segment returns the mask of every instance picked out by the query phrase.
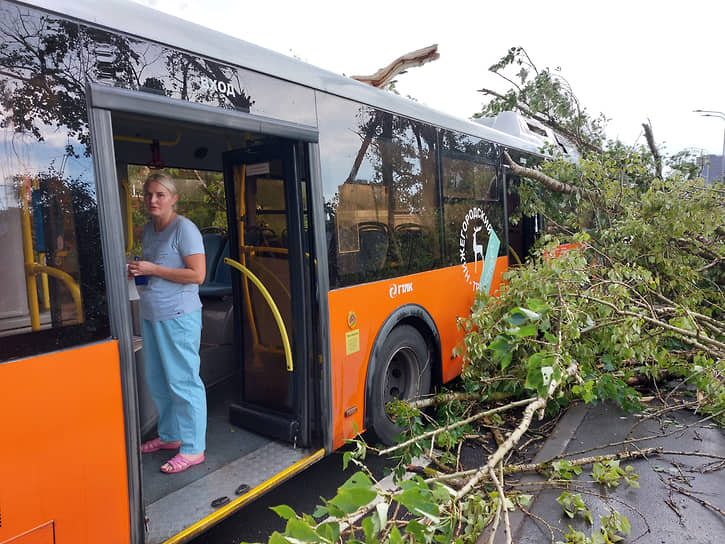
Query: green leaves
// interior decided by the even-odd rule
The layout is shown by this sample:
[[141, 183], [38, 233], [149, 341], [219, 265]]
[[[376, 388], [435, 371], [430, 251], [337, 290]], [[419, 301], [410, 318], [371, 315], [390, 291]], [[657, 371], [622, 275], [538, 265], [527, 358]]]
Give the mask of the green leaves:
[[[539, 334], [539, 328], [537, 322], [541, 320], [543, 314], [525, 307], [519, 306], [508, 312], [504, 317], [505, 320], [509, 325], [502, 334], [497, 335], [487, 348], [491, 353], [494, 360], [500, 363], [502, 371], [505, 371], [512, 361], [517, 348], [524, 339], [535, 337]], [[541, 310], [545, 310], [546, 306], [536, 301], [533, 303]]]
[[638, 477], [632, 466], [628, 466], [624, 469], [621, 469], [619, 460], [610, 460], [608, 461], [593, 463], [591, 474], [594, 480], [608, 487], [617, 487], [622, 479], [632, 487], [639, 488]]
[[573, 465], [566, 458], [552, 463], [552, 470], [553, 468], [552, 478], [570, 480], [575, 476], [579, 476], [582, 472], [581, 467]]
[[395, 500], [403, 505], [413, 514], [424, 517], [435, 523], [441, 521], [438, 517], [439, 511], [438, 507], [427, 485], [422, 478], [418, 477], [401, 482], [400, 486], [404, 491], [396, 496]]
[[271, 508], [277, 515], [286, 520], [288, 520], [296, 517], [296, 513], [293, 509], [286, 505], [279, 505]]
[[325, 515], [330, 515], [336, 517], [343, 517], [354, 512], [374, 499], [378, 495], [370, 478], [363, 472], [356, 472], [339, 488], [336, 496], [329, 501], [326, 501], [325, 506], [318, 506], [314, 514], [316, 518]]
[[523, 307], [519, 307], [512, 310], [508, 315], [507, 319], [511, 324], [515, 326], [519, 326], [529, 321], [533, 322], [537, 321], [541, 318], [540, 314], [532, 310]]
[[560, 381], [561, 377], [561, 370], [556, 361], [556, 354], [548, 351], [542, 351], [533, 354], [528, 360], [527, 365], [527, 373], [525, 385], [526, 388], [536, 390], [539, 395], [547, 398], [549, 386], [552, 380]]
[[577, 516], [583, 517], [590, 525], [593, 524], [591, 513], [585, 504], [580, 494], [572, 495], [567, 492], [563, 492], [556, 500], [563, 508], [566, 515], [570, 518]]
[[504, 92], [491, 92], [484, 89], [484, 93], [492, 97], [487, 105], [476, 116], [491, 116], [503, 111], [523, 111], [529, 116], [535, 116], [548, 120], [551, 126], [557, 126], [559, 133], [565, 132], [571, 138], [575, 140], [578, 148], [583, 149], [588, 146], [599, 147], [605, 139], [603, 115], [592, 119], [583, 107], [577, 102], [567, 81], [555, 70], [547, 68], [540, 69], [535, 66], [525, 49], [521, 47], [513, 47], [496, 63], [490, 67], [489, 71], [500, 76], [509, 83], [515, 82], [510, 89]]
[[631, 529], [630, 523], [626, 517], [613, 510], [610, 515], [601, 519], [602, 524], [599, 530], [594, 531], [589, 538], [583, 532], [575, 530], [569, 525], [569, 533], [565, 534], [566, 542], [557, 541], [557, 544], [614, 544], [625, 540], [620, 534], [630, 535]]

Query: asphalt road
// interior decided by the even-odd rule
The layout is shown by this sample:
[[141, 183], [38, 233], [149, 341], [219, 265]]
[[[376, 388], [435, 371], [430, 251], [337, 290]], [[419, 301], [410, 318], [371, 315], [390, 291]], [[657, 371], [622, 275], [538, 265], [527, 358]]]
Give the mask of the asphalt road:
[[[316, 505], [323, 504], [319, 497], [332, 498], [335, 494], [337, 488], [357, 470], [353, 465], [342, 471], [343, 451], [338, 451], [323, 459], [266, 494], [256, 501], [246, 506], [232, 516], [193, 540], [191, 544], [238, 544], [242, 542], [259, 542], [266, 543], [270, 534], [274, 531], [283, 531], [286, 522], [275, 514], [270, 508], [282, 504], [288, 505], [299, 513], [312, 514]], [[391, 466], [390, 462], [369, 454], [366, 463], [377, 479], [383, 478], [385, 466]]]
[[[535, 463], [563, 454], [574, 458], [618, 452], [628, 448], [614, 444], [630, 438], [646, 439], [631, 445], [629, 449], [660, 447], [667, 453], [650, 455], [646, 458], [622, 461], [621, 466], [631, 465], [639, 476], [639, 489], [623, 484], [609, 489], [591, 481], [591, 466], [586, 466], [581, 475], [572, 481], [570, 492], [581, 494], [593, 517], [594, 525], [590, 526], [583, 518], [570, 519], [556, 501], [563, 489], [518, 488], [535, 495], [529, 509], [537, 518], [525, 516], [515, 511], [511, 516], [513, 542], [521, 543], [541, 543], [553, 541], [549, 530], [540, 520], [565, 532], [570, 526], [589, 535], [601, 526], [601, 518], [610, 514], [612, 508], [627, 517], [631, 525], [631, 534], [624, 541], [642, 544], [672, 544], [676, 543], [721, 544], [725, 541], [725, 519], [720, 513], [725, 507], [725, 470], [718, 459], [694, 455], [679, 455], [673, 452], [691, 452], [720, 455], [725, 451], [725, 431], [700, 415], [684, 410], [664, 413], [656, 418], [643, 419], [640, 414], [627, 414], [609, 402], [596, 405], [576, 405], [568, 410], [537, 455]], [[524, 475], [519, 484], [541, 481], [540, 475]], [[496, 544], [504, 543], [503, 531], [498, 531]], [[706, 501], [714, 507], [701, 505], [702, 500]], [[563, 541], [562, 535], [557, 533], [556, 538]], [[484, 542], [485, 533], [478, 542]]]

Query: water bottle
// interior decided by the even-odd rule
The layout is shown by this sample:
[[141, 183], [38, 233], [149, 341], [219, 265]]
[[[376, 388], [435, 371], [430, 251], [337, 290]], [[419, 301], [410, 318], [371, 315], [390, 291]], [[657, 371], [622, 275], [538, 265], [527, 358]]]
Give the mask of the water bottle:
[[[146, 275], [137, 275], [139, 276], [134, 276], [134, 279], [135, 285], [140, 286], [147, 285], [148, 283], [148, 279]], [[133, 260], [138, 261], [140, 260], [140, 256], [135, 256]]]

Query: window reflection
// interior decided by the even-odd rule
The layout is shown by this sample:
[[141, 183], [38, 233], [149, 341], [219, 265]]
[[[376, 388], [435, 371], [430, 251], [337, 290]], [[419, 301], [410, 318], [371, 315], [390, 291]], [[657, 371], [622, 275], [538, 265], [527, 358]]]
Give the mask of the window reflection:
[[446, 261], [450, 265], [482, 261], [484, 257], [489, 237], [488, 226], [493, 229], [500, 241], [499, 256], [506, 255], [501, 181], [497, 173], [497, 150], [494, 144], [475, 138], [443, 130], [441, 152]]
[[315, 124], [313, 91], [295, 84], [271, 78], [251, 71], [226, 65], [164, 46], [135, 38], [111, 33], [98, 29], [82, 28], [81, 32], [86, 32], [93, 54], [92, 78], [100, 82], [109, 85], [158, 94], [172, 98], [271, 117], [297, 123], [311, 125]]
[[83, 87], [87, 57], [80, 49], [77, 24], [39, 14], [31, 10], [0, 2], [0, 88], [0, 127], [0, 247], [4, 248], [0, 268], [0, 359], [5, 360], [107, 337], [108, 333], [96, 198], [93, 186]]
[[438, 228], [438, 199], [435, 180], [435, 129], [404, 118], [329, 96], [319, 96], [318, 101], [325, 200], [326, 205], [331, 274], [331, 286], [338, 287], [432, 269], [440, 259]]
[[[121, 34], [113, 34], [0, 0], [0, 237], [5, 257], [0, 269], [4, 281], [0, 289], [0, 358], [4, 360], [63, 347], [108, 336], [104, 280], [85, 94], [86, 81], [160, 94], [172, 98], [244, 111], [301, 124], [315, 125], [314, 91], [250, 71], [239, 69]], [[36, 273], [37, 279], [25, 278], [25, 260], [37, 267], [46, 266], [53, 270]], [[77, 309], [73, 292], [80, 293], [81, 309]], [[23, 225], [29, 223], [30, 236], [23, 236]], [[33, 298], [38, 297], [38, 308], [35, 312]]]
[[[2, 200], [0, 204], [0, 243], [5, 252], [0, 266], [3, 281], [0, 285], [0, 337], [2, 358], [7, 359], [58, 348], [103, 337], [108, 334], [104, 293], [104, 282], [95, 197], [82, 178], [72, 178], [67, 171], [58, 170], [52, 165], [45, 171], [34, 169], [32, 165], [18, 161], [3, 161], [1, 174]], [[0, 140], [6, 148], [6, 132]]]

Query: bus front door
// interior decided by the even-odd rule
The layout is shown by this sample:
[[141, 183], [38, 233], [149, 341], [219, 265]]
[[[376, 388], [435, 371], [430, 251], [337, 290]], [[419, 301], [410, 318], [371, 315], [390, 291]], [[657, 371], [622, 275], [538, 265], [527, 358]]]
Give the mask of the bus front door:
[[224, 156], [224, 173], [228, 207], [231, 260], [228, 264], [233, 267], [233, 295], [235, 299], [235, 353], [239, 354], [241, 369], [241, 385], [238, 401], [230, 406], [230, 419], [233, 424], [273, 438], [304, 447], [309, 444], [310, 338], [310, 264], [306, 203], [306, 159], [300, 160], [305, 148], [291, 140], [277, 139], [273, 142], [227, 152]]

